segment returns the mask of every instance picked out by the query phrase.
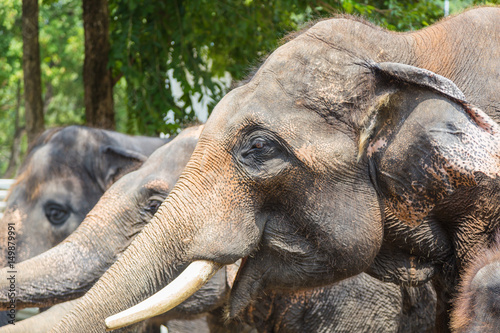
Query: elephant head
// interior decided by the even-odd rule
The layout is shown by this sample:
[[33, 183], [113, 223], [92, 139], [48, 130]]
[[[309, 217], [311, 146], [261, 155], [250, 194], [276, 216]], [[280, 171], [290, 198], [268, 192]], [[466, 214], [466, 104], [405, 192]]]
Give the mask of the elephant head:
[[[6, 211], [0, 222], [0, 247], [2, 255], [0, 259], [1, 268], [7, 266], [7, 262], [20, 262], [43, 252], [59, 243], [75, 230], [110, 185], [124, 174], [139, 167], [154, 150], [165, 143], [164, 139], [143, 137], [133, 137], [114, 132], [77, 126], [71, 126], [64, 128], [51, 129], [44, 132], [31, 147], [25, 160], [8, 195]], [[7, 256], [9, 231], [15, 234], [15, 241], [10, 241], [15, 247], [14, 255]]]
[[[47, 251], [28, 260], [15, 264], [16, 275], [15, 288], [16, 305], [18, 309], [29, 306], [47, 306], [80, 296], [93, 284], [128, 245], [132, 239], [152, 217], [161, 203], [173, 187], [194, 149], [202, 127], [198, 126], [184, 130], [171, 142], [158, 148], [144, 163], [139, 169], [124, 176], [112, 185], [86, 217], [83, 223], [63, 242]], [[0, 275], [5, 278], [0, 284], [0, 288], [6, 291], [2, 296], [3, 306], [8, 305], [8, 291], [10, 283], [6, 278], [10, 276], [11, 267], [5, 267]], [[225, 289], [225, 280], [222, 285], [213, 289]], [[89, 161], [97, 158], [89, 155]]]
[[[149, 297], [142, 284], [158, 291], [180, 273], [172, 283], [187, 290], [173, 290], [178, 298], [172, 300], [169, 286], [152, 298], [159, 302], [125, 312], [126, 320], [114, 316], [107, 324], [113, 328], [143, 319], [143, 314], [154, 315], [173, 306], [192, 293], [201, 281], [206, 281], [218, 268], [244, 258], [229, 298], [229, 317], [237, 315], [261, 289], [304, 288], [336, 282], [367, 270], [374, 261], [383, 243], [383, 230], [388, 211], [406, 225], [417, 225], [455, 194], [474, 186], [483, 179], [494, 181], [498, 176], [498, 126], [484, 113], [466, 102], [463, 94], [453, 82], [435, 73], [414, 66], [418, 59], [412, 57], [418, 50], [406, 50], [419, 34], [394, 35], [354, 20], [336, 19], [320, 22], [277, 49], [264, 63], [248, 83], [232, 91], [222, 99], [211, 114], [190, 161], [179, 180], [152, 220], [134, 240], [123, 254], [53, 331], [59, 332], [104, 331], [103, 318]], [[201, 272], [185, 284], [184, 280], [193, 270]], [[447, 221], [439, 220], [437, 224], [444, 230], [448, 228]], [[490, 221], [482, 221], [477, 224], [486, 229]]]

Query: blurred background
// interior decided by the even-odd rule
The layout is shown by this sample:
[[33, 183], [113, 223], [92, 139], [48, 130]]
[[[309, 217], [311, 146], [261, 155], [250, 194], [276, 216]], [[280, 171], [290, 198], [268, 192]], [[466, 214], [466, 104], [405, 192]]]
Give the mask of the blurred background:
[[280, 41], [287, 33], [301, 29], [306, 22], [340, 14], [356, 15], [387, 29], [397, 31], [416, 30], [427, 26], [449, 14], [453, 15], [475, 5], [499, 4], [500, 0], [402, 1], [385, 0], [371, 1], [341, 0], [337, 1], [261, 0], [108, 0], [0, 0], [0, 178], [13, 178], [30, 142], [45, 128], [76, 124], [112, 129], [129, 134], [158, 135], [173, 135], [182, 127], [197, 121], [205, 121], [213, 107], [235, 82], [244, 78], [271, 51], [279, 45]]

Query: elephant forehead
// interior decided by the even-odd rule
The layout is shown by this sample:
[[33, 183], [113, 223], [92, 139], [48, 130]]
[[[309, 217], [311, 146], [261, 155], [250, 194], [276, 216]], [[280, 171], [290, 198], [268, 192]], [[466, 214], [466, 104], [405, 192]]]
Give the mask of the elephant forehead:
[[202, 137], [210, 138], [212, 143], [217, 142], [224, 145], [229, 149], [237, 141], [242, 129], [247, 126], [257, 124], [261, 127], [277, 134], [304, 164], [312, 168], [326, 170], [334, 165], [345, 164], [347, 160], [354, 161], [356, 151], [355, 136], [344, 128], [339, 128], [346, 125], [341, 122], [329, 122], [321, 113], [304, 106], [305, 102], [303, 98], [289, 94], [282, 89], [276, 89], [271, 85], [276, 83], [276, 76], [270, 72], [262, 72], [258, 79], [260, 83], [246, 85], [232, 92], [224, 98], [214, 111], [211, 116]]
[[82, 202], [82, 198], [85, 197], [84, 193], [84, 189], [83, 185], [76, 175], [68, 175], [61, 177], [55, 177], [51, 179], [46, 181], [40, 186], [40, 190], [38, 194], [40, 198], [46, 199], [50, 198], [59, 202], [64, 202], [71, 203], [73, 207], [80, 207]]
[[40, 148], [28, 157], [21, 172], [17, 177], [10, 196], [12, 198], [16, 197], [17, 198], [24, 197], [28, 200], [33, 201], [38, 199], [45, 183], [48, 179], [52, 179], [54, 176], [58, 176], [55, 169], [51, 168], [52, 162], [51, 148], [48, 145]]
[[260, 80], [256, 83], [254, 82], [245, 85], [232, 91], [223, 98], [218, 104], [212, 113], [207, 122], [205, 129], [201, 135], [201, 139], [208, 137], [221, 141], [225, 141], [234, 139], [234, 135], [240, 131], [244, 126], [257, 124], [263, 127], [276, 127], [284, 119], [278, 115], [286, 111], [287, 115], [291, 115], [290, 111], [294, 111], [293, 99], [288, 96], [269, 82]]

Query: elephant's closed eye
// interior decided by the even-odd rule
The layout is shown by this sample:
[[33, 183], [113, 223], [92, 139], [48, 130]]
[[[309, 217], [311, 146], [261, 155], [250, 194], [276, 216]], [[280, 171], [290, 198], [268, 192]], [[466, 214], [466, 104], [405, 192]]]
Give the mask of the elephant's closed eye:
[[165, 198], [165, 197], [157, 195], [153, 195], [155, 196], [151, 196], [144, 207], [144, 211], [152, 215], [154, 215], [163, 202]]

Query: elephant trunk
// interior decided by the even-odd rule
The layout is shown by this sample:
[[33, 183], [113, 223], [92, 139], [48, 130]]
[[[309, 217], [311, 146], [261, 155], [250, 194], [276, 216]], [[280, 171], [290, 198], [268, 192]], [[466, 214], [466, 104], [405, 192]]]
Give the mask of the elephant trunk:
[[[10, 287], [15, 294], [16, 306], [19, 309], [27, 307], [48, 306], [81, 296], [103, 272], [95, 268], [100, 266], [101, 259], [99, 253], [85, 253], [84, 248], [72, 242], [66, 242], [38, 256], [16, 265], [14, 271], [7, 268], [2, 269], [0, 287], [2, 291], [0, 295], [0, 305], [2, 310], [6, 310], [9, 304], [8, 292]], [[80, 266], [80, 262], [85, 262], [84, 266]]]
[[161, 215], [170, 215], [169, 221], [174, 221], [171, 225], [166, 225], [154, 218], [133, 241], [123, 254], [109, 269], [68, 315], [52, 330], [56, 332], [105, 332], [104, 318], [117, 313], [138, 303], [166, 284], [175, 272], [171, 271], [165, 271], [165, 267], [171, 267], [184, 268], [186, 263], [177, 257], [181, 254], [185, 254], [188, 248], [189, 239], [195, 236], [196, 229], [186, 224], [175, 215], [182, 211], [183, 205], [170, 195], [160, 209]]
[[46, 252], [18, 264], [0, 269], [0, 310], [4, 310], [10, 305], [9, 290], [13, 289], [15, 296], [17, 309], [34, 306], [42, 307], [48, 306], [79, 297], [85, 293], [116, 259], [116, 255], [122, 251], [130, 242], [130, 235], [123, 232], [123, 212], [119, 211], [122, 207], [126, 207], [124, 198], [110, 190], [101, 201], [114, 204], [103, 206], [98, 203], [78, 229], [60, 244]]
[[192, 263], [201, 260], [213, 262], [214, 266], [231, 264], [255, 250], [261, 238], [264, 226], [261, 222], [256, 223], [255, 203], [245, 190], [235, 186], [241, 181], [232, 164], [232, 156], [227, 154], [214, 160], [209, 150], [216, 149], [200, 139], [198, 145], [183, 173], [173, 189], [153, 218], [136, 237], [116, 262], [112, 265], [73, 309], [52, 332], [102, 332], [106, 330], [105, 318], [127, 309], [139, 303], [167, 285], [177, 275]]
[[27, 332], [34, 333], [44, 333], [48, 332], [51, 328], [57, 324], [59, 320], [71, 310], [78, 301], [79, 300], [75, 300], [63, 303], [62, 303], [52, 307], [46, 311], [43, 312], [37, 315], [21, 321], [14, 324], [16, 325], [8, 325], [4, 327], [0, 328], [0, 333], [23, 333]]

